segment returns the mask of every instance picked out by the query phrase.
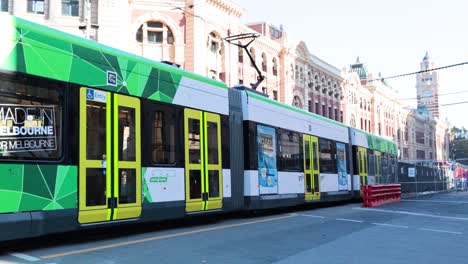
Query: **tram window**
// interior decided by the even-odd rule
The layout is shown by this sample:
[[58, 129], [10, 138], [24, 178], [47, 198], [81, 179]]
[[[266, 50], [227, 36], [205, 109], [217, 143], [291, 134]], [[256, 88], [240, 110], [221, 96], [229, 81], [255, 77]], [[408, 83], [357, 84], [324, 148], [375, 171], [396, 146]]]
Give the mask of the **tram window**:
[[188, 135], [189, 159], [189, 163], [194, 164], [199, 164], [201, 163], [200, 150], [200, 120], [196, 119], [193, 119], [189, 118], [188, 123]]
[[155, 111], [153, 115], [152, 136], [152, 162], [155, 164], [175, 164], [176, 160], [176, 146], [175, 142], [176, 132], [176, 121], [175, 108], [163, 106], [161, 110]]
[[211, 170], [208, 172], [209, 190], [209, 197], [218, 197], [220, 196], [219, 185], [219, 171], [217, 170]]
[[325, 173], [337, 173], [336, 151], [336, 145], [333, 141], [325, 139], [320, 138], [319, 140], [320, 158], [320, 172]]
[[101, 102], [87, 101], [86, 114], [87, 118], [86, 139], [87, 143], [86, 148], [86, 156], [88, 160], [103, 160], [106, 153], [106, 104]]
[[221, 141], [222, 147], [221, 145], [222, 157], [222, 167], [226, 169], [226, 168], [230, 168], [230, 137], [229, 124], [229, 120], [227, 116], [221, 116]]
[[106, 178], [105, 174], [102, 169], [91, 168], [87, 168], [86, 171], [86, 205], [91, 206], [106, 205]]
[[313, 162], [314, 170], [318, 170], [319, 159], [317, 147], [317, 143], [316, 142], [312, 142], [313, 160]]
[[255, 122], [247, 121], [249, 122], [244, 122], [244, 148], [245, 152], [244, 159], [245, 169], [248, 170], [257, 170], [258, 168], [258, 164], [257, 141], [257, 125]]
[[360, 160], [359, 153], [356, 146], [352, 146], [352, 161], [351, 161], [353, 165], [352, 172], [355, 175], [359, 175], [359, 169], [360, 163], [359, 165]]
[[367, 152], [364, 152], [363, 154], [364, 164], [364, 168], [363, 172], [367, 174], [368, 174], [368, 159]]
[[46, 88], [39, 84], [30, 85], [22, 83], [18, 83], [10, 80], [0, 79], [0, 92], [2, 95], [0, 98], [0, 159], [41, 160], [58, 160], [61, 156], [62, 126], [63, 104], [63, 89], [51, 88], [52, 84], [48, 84]]
[[277, 129], [278, 133], [278, 144], [279, 148], [278, 155], [278, 168], [281, 170], [297, 171], [301, 171], [303, 166], [301, 150], [301, 143], [300, 145], [301, 138], [298, 132], [297, 133], [282, 129]]
[[124, 161], [135, 161], [136, 157], [135, 148], [136, 148], [135, 125], [135, 109], [126, 107], [121, 107], [120, 105], [119, 110], [119, 125], [118, 123], [119, 130], [118, 134], [119, 140], [119, 160]]
[[121, 204], [134, 203], [136, 202], [136, 191], [135, 193], [136, 187], [135, 189], [136, 183], [136, 170], [134, 169], [119, 169], [119, 203]]
[[202, 188], [201, 179], [201, 171], [199, 170], [190, 170], [189, 174], [190, 184], [190, 189], [189, 187], [190, 193], [190, 199], [197, 199], [201, 198], [201, 186]]
[[305, 150], [305, 158], [304, 156], [305, 162], [305, 170], [310, 170], [310, 141], [306, 140], [308, 141], [305, 141], [304, 152]]
[[351, 154], [349, 150], [349, 144], [345, 144], [345, 151], [346, 167], [346, 172], [350, 174], [351, 162], [350, 158]]
[[207, 140], [208, 148], [208, 164], [217, 164], [219, 163], [218, 158], [218, 141], [219, 143], [218, 134], [218, 124], [213, 122], [207, 122], [208, 142]]

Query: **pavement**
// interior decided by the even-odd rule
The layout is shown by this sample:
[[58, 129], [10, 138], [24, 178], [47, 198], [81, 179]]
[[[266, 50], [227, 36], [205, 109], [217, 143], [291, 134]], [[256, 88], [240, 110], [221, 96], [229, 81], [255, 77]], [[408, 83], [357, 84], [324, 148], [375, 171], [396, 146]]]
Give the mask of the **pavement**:
[[226, 215], [135, 226], [122, 226], [115, 228], [76, 233], [70, 233], [11, 243], [0, 249], [0, 263], [141, 263], [340, 263], [468, 263], [468, 192], [454, 192], [414, 198], [407, 198], [398, 203], [394, 203], [374, 208], [362, 208], [360, 204], [356, 203], [323, 207], [313, 206], [247, 216], [233, 215]]

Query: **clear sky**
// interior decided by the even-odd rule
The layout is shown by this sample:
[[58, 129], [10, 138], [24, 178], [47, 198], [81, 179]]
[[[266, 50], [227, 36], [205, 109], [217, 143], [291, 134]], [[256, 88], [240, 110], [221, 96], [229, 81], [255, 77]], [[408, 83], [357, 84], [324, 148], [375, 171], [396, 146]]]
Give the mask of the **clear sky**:
[[[246, 23], [264, 21], [277, 26], [282, 24], [290, 39], [303, 40], [311, 53], [340, 69], [354, 63], [358, 55], [369, 71], [376, 73], [381, 72], [383, 77], [418, 71], [426, 50], [438, 67], [468, 61], [468, 0], [394, 0], [390, 1], [372, 0], [292, 0], [288, 1], [270, 0], [234, 0], [246, 9], [247, 13], [241, 20]], [[468, 101], [468, 65], [439, 71], [441, 104]], [[441, 111], [449, 120], [452, 125], [468, 127], [468, 103], [450, 106], [441, 106]], [[397, 79], [387, 80], [389, 84], [399, 91], [399, 98], [416, 98], [416, 75]], [[404, 100], [415, 107], [415, 101]], [[460, 93], [449, 95], [442, 94], [458, 92]]]

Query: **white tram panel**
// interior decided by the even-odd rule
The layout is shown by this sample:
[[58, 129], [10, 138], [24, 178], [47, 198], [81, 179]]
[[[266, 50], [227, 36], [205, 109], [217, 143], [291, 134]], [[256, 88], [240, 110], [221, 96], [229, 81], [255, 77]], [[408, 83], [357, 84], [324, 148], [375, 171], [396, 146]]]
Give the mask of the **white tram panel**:
[[258, 171], [256, 170], [245, 170], [244, 173], [244, 196], [259, 196], [259, 180]]
[[143, 176], [144, 183], [145, 183], [149, 191], [144, 195], [149, 195], [149, 199], [152, 203], [159, 202], [181, 201], [185, 201], [185, 181], [184, 168], [165, 168], [151, 167], [147, 168]]
[[291, 194], [304, 193], [304, 185], [305, 187], [304, 178], [304, 173], [302, 172], [290, 172], [278, 171], [278, 194]]
[[231, 170], [229, 169], [224, 169], [222, 170], [223, 184], [223, 196], [224, 198], [228, 198], [231, 197]]
[[346, 179], [347, 177], [347, 182], [346, 189], [343, 189], [344, 185], [340, 187], [339, 183], [338, 174], [334, 173], [320, 173], [320, 191], [323, 192], [333, 192], [350, 191], [352, 187], [351, 184], [351, 175], [347, 173]]
[[351, 129], [351, 137], [352, 145], [357, 146], [359, 146], [367, 148], [369, 147], [367, 138], [366, 134], [361, 132], [354, 129]]
[[360, 184], [361, 178], [359, 175], [353, 175], [353, 180], [354, 178], [353, 185], [353, 190], [360, 190], [361, 182]]
[[294, 111], [254, 97], [247, 95], [246, 101], [249, 103], [244, 105], [243, 114], [243, 119], [266, 124], [274, 127], [278, 127], [303, 133], [347, 143], [349, 142], [348, 135], [348, 130], [345, 126], [341, 126], [315, 117], [311, 115]]
[[323, 192], [334, 192], [339, 190], [338, 179], [338, 174], [322, 173], [320, 175], [320, 191]]
[[227, 89], [186, 77], [182, 77], [173, 100], [173, 103], [179, 105], [202, 110], [229, 116], [229, 110], [228, 91]]

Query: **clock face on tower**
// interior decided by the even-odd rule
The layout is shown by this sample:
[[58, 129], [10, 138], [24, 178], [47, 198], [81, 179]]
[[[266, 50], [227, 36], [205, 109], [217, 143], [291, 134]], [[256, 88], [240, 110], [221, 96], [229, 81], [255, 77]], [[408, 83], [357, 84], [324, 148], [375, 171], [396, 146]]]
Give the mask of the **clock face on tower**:
[[432, 96], [432, 91], [430, 90], [424, 90], [423, 95], [424, 98], [427, 98]]

